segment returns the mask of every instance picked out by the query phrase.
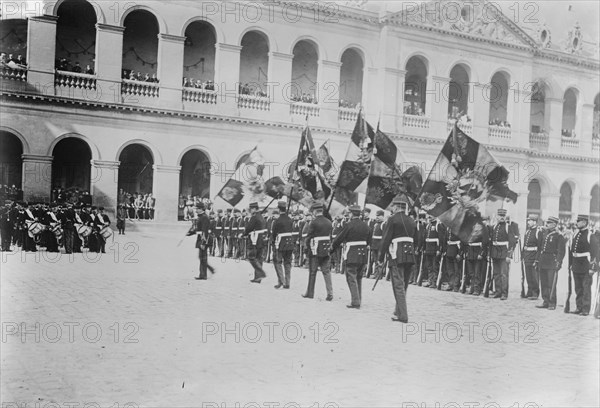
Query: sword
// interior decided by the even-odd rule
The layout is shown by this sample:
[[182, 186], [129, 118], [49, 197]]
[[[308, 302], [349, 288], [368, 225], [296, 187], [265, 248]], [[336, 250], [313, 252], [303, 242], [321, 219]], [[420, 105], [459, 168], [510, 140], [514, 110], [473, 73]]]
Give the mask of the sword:
[[419, 269], [419, 273], [417, 279], [417, 285], [421, 287], [422, 281], [423, 265], [423, 261], [424, 255], [422, 251], [420, 255], [421, 256]]
[[486, 298], [489, 298], [490, 285], [490, 281], [492, 273], [492, 269], [493, 267], [491, 262], [486, 259], [487, 266], [486, 271], [486, 277], [484, 289], [484, 295], [482, 295]]
[[462, 279], [460, 291], [464, 294], [465, 293], [466, 283], [466, 277], [465, 272], [466, 274], [465, 263], [466, 263], [465, 259], [463, 259], [462, 266]]
[[[569, 256], [568, 275], [568, 294], [564, 307], [564, 313], [570, 313], [570, 299], [572, 292], [572, 279], [571, 272], [572, 274], [571, 261], [571, 256]], [[569, 246], [568, 251], [569, 249], [569, 254], [571, 254], [571, 249]]]
[[439, 270], [437, 279], [436, 286], [438, 290], [441, 290], [442, 276], [442, 269], [445, 257], [445, 253], [441, 255]]
[[525, 281], [525, 275], [524, 264], [522, 248], [519, 241], [518, 240], [517, 245], [519, 245], [520, 257], [521, 273], [522, 271], [521, 280], [521, 298], [526, 298], [524, 283]]

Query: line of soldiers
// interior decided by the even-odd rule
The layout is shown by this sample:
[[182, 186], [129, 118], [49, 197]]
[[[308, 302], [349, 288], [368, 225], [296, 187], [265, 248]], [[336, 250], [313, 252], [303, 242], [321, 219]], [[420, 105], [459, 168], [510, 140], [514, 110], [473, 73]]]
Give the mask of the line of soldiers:
[[26, 252], [36, 252], [38, 247], [43, 248], [48, 252], [59, 253], [62, 246], [67, 254], [82, 252], [82, 248], [88, 248], [89, 252], [105, 253], [106, 240], [112, 235], [109, 218], [104, 212], [104, 208], [87, 205], [64, 203], [30, 203], [19, 201], [0, 206], [0, 249], [6, 252], [11, 251], [12, 245]]

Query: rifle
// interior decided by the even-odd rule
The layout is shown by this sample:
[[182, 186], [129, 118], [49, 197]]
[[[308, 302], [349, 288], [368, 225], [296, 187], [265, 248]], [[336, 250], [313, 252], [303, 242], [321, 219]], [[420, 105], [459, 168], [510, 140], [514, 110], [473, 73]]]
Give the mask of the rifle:
[[438, 290], [441, 290], [442, 282], [442, 269], [445, 257], [445, 253], [444, 252], [441, 256], [439, 270], [437, 279], [436, 286]]
[[417, 285], [421, 287], [422, 281], [423, 265], [423, 261], [424, 255], [422, 251], [420, 255], [421, 256], [419, 269], [419, 273], [417, 279]]
[[465, 293], [466, 285], [466, 271], [465, 266], [466, 262], [464, 258], [463, 257], [462, 268], [462, 280], [460, 290], [463, 295]]
[[[572, 273], [571, 256], [569, 256], [568, 267], [568, 293], [566, 301], [564, 307], [564, 313], [570, 313], [570, 299], [572, 292]], [[571, 254], [571, 250], [569, 247], [569, 255]]]
[[487, 266], [486, 269], [486, 279], [484, 285], [484, 292], [483, 296], [486, 298], [489, 298], [489, 294], [491, 285], [491, 278], [493, 273], [492, 270], [492, 262], [491, 262], [486, 259]]
[[519, 241], [518, 240], [517, 245], [519, 245], [520, 262], [521, 270], [521, 295], [520, 293], [521, 298], [525, 298], [528, 296], [526, 296], [524, 284], [525, 280], [525, 273], [523, 256], [522, 247]]
[[558, 277], [558, 274], [559, 270], [557, 269], [554, 273], [553, 283], [552, 286], [550, 296], [550, 302], [552, 302], [552, 300], [554, 297], [556, 293], [556, 289]]

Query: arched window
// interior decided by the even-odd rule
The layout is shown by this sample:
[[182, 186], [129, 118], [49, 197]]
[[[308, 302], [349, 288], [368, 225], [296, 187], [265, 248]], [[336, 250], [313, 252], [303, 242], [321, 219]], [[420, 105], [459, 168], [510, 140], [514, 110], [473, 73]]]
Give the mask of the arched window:
[[53, 149], [52, 176], [52, 189], [59, 188], [67, 191], [77, 189], [81, 192], [90, 192], [91, 162], [92, 156], [90, 147], [85, 141], [74, 137], [68, 137], [59, 141]]
[[158, 43], [159, 25], [155, 16], [151, 13], [145, 10], [134, 10], [126, 16], [124, 23], [125, 29], [123, 36], [123, 78], [148, 82], [157, 82], [156, 77], [158, 65]]
[[363, 102], [362, 101], [363, 73], [364, 69], [363, 59], [357, 50], [351, 48], [344, 51], [341, 58], [342, 65], [340, 69], [340, 106], [343, 107], [352, 108]]
[[572, 189], [570, 183], [564, 182], [560, 188], [559, 211], [559, 215], [561, 219], [571, 220], [572, 216]]
[[0, 131], [0, 185], [10, 188], [14, 185], [16, 189], [21, 189], [22, 179], [22, 162], [23, 146], [21, 140], [12, 133], [4, 131]]
[[250, 94], [258, 96], [267, 96], [267, 91], [269, 55], [269, 45], [268, 38], [262, 33], [255, 31], [250, 31], [243, 36], [241, 43], [242, 48], [240, 56], [240, 85], [239, 94]]
[[578, 94], [576, 90], [572, 88], [568, 88], [564, 95], [561, 133], [563, 137], [576, 137], [575, 131], [576, 127], [577, 118], [577, 114]]
[[469, 88], [469, 75], [467, 69], [461, 65], [456, 65], [451, 71], [450, 76], [450, 80], [448, 94], [448, 113], [449, 119], [455, 119], [460, 116], [468, 114]]
[[312, 41], [302, 40], [295, 45], [293, 50], [292, 75], [291, 100], [295, 102], [317, 103], [317, 96], [315, 93], [315, 85], [317, 81], [318, 69], [318, 54], [317, 47]]
[[67, 0], [59, 6], [57, 13], [58, 17], [57, 21], [55, 63], [58, 70], [77, 73], [94, 74], [96, 69], [95, 60], [96, 32], [95, 26], [97, 19], [95, 11], [91, 4], [86, 1], [74, 0]]
[[530, 110], [530, 132], [535, 133], [546, 133], [545, 124], [545, 106], [546, 92], [544, 82], [538, 81], [533, 86], [531, 91]]
[[[210, 198], [211, 166], [209, 159], [202, 151], [195, 149], [187, 152], [182, 158], [180, 164], [181, 168], [180, 175], [179, 201], [180, 205], [195, 197], [202, 199], [206, 199]], [[179, 216], [182, 220], [185, 216], [183, 209], [181, 207]]]
[[194, 21], [186, 28], [185, 35], [184, 51], [183, 86], [190, 87], [214, 90], [215, 64], [215, 54], [216, 34], [213, 26], [206, 22], [200, 21]]
[[403, 110], [404, 114], [421, 116], [425, 115], [426, 109], [426, 98], [427, 80], [428, 72], [426, 62], [420, 57], [414, 56], [409, 59], [406, 65], [405, 87], [404, 100], [404, 106]]
[[527, 208], [527, 212], [531, 214], [536, 214], [541, 215], [541, 187], [539, 182], [537, 179], [533, 179], [528, 185]]
[[509, 79], [508, 74], [501, 72], [497, 72], [492, 78], [489, 90], [490, 109], [489, 110], [489, 124], [499, 126], [509, 126], [507, 112], [508, 114], [508, 107]]

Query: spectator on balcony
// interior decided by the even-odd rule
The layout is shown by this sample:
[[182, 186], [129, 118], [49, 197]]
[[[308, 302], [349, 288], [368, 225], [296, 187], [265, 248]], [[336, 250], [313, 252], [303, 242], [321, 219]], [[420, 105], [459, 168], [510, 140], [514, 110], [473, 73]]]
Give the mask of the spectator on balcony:
[[188, 87], [189, 86], [188, 79], [185, 77], [184, 77], [182, 82], [182, 86], [184, 87]]
[[199, 89], [203, 89], [203, 84], [201, 80], [199, 78], [194, 85], [195, 88]]
[[86, 66], [85, 73], [89, 75], [94, 75], [95, 73], [94, 71], [89, 64]]
[[215, 89], [214, 82], [211, 80], [209, 80], [206, 87], [207, 90], [214, 91]]
[[137, 80], [137, 79], [136, 75], [134, 71], [131, 71], [129, 74], [129, 78], [127, 79], [132, 80]]
[[149, 73], [146, 73], [143, 80], [145, 82], [153, 82], [151, 77]]
[[73, 66], [72, 72], [77, 73], [82, 73], [82, 67], [81, 67], [79, 62], [76, 62], [74, 68]]
[[159, 79], [157, 78], [157, 74], [155, 73], [153, 73], [151, 77], [151, 82], [155, 83], [159, 83]]
[[0, 55], [0, 66], [5, 67], [3, 66], [7, 66], [8, 63], [7, 54], [3, 52], [1, 52]]
[[18, 55], [16, 62], [19, 65], [23, 67], [25, 67], [27, 66], [25, 58], [21, 55]]

